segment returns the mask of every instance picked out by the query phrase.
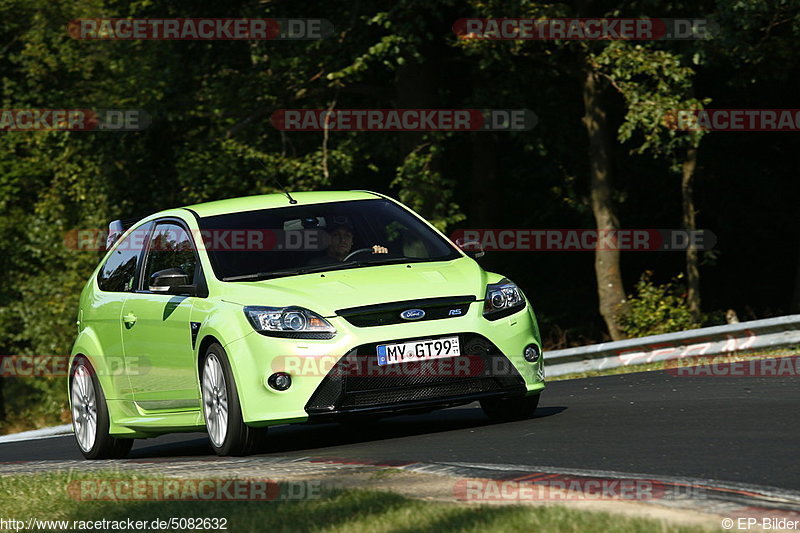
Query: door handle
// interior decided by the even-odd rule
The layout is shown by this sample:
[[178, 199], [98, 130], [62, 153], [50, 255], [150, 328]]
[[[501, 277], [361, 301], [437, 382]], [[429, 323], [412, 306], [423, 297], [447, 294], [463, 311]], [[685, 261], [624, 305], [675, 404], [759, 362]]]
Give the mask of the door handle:
[[128, 313], [128, 314], [122, 317], [122, 319], [125, 324], [128, 328], [132, 327], [135, 323], [137, 319], [136, 315], [132, 313]]

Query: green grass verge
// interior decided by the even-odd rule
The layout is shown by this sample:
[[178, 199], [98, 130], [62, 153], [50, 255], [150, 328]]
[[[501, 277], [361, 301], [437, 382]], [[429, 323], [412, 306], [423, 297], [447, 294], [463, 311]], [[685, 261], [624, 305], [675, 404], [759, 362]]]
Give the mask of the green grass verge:
[[612, 531], [621, 533], [688, 532], [710, 531], [694, 527], [677, 527], [660, 521], [595, 512], [572, 510], [562, 506], [484, 506], [414, 500], [393, 493], [376, 491], [342, 490], [325, 493], [318, 499], [288, 502], [222, 502], [78, 501], [69, 495], [67, 488], [72, 480], [129, 479], [150, 480], [154, 478], [120, 472], [88, 473], [69, 472], [0, 477], [0, 517], [26, 520], [31, 517], [47, 520], [148, 520], [180, 517], [227, 518], [227, 531], [240, 532], [277, 532], [281, 531], [314, 532], [480, 532], [493, 531], [529, 533], [533, 531], [598, 533]]
[[[650, 371], [663, 371], [670, 364], [676, 364], [675, 360], [633, 365], [594, 371], [571, 373], [558, 376], [547, 377], [547, 381], [557, 381], [600, 376], [626, 374]], [[729, 355], [707, 356], [706, 360], [712, 360], [717, 363], [744, 361], [756, 359], [766, 359], [800, 355], [800, 346], [794, 346], [785, 348], [750, 352], [736, 352]], [[698, 364], [706, 364], [701, 362]]]

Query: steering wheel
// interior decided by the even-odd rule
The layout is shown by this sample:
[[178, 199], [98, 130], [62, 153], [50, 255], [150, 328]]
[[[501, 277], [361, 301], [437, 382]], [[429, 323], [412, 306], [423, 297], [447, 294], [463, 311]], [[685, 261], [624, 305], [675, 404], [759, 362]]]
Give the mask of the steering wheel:
[[374, 248], [370, 247], [368, 248], [363, 248], [357, 249], [349, 253], [342, 261], [342, 262], [346, 262], [347, 261], [352, 257], [358, 254], [368, 252], [372, 253]]

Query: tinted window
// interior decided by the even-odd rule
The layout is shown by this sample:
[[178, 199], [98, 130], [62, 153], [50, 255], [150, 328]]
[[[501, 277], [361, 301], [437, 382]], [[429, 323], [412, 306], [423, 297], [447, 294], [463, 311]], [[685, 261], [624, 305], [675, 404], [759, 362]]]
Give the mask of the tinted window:
[[97, 277], [99, 290], [113, 292], [129, 292], [134, 290], [136, 278], [138, 262], [150, 223], [141, 226], [133, 231], [117, 244], [99, 272]]
[[[376, 199], [294, 206], [227, 214], [201, 218], [199, 222], [204, 243], [217, 278], [232, 281], [243, 276], [269, 277], [273, 275], [291, 275], [300, 271], [363, 267], [373, 263], [435, 261], [454, 259], [460, 256], [451, 243], [432, 230], [411, 213], [391, 201]], [[375, 246], [380, 253], [372, 253]]]
[[149, 242], [146, 263], [145, 285], [149, 283], [153, 274], [162, 270], [176, 268], [180, 270], [187, 276], [189, 285], [194, 284], [195, 274], [197, 263], [196, 256], [191, 238], [185, 229], [176, 223], [167, 222], [157, 224]]

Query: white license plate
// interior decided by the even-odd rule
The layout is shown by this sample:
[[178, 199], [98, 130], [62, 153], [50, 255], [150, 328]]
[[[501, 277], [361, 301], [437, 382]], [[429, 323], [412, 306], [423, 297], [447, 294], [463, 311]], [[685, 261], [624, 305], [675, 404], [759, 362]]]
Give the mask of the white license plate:
[[379, 345], [377, 347], [378, 365], [386, 365], [414, 361], [418, 361], [460, 356], [460, 346], [458, 337], [443, 337], [445, 338], [425, 339], [402, 343]]

